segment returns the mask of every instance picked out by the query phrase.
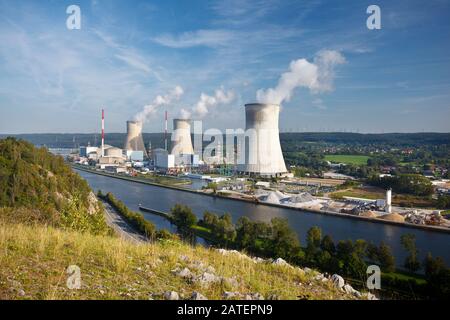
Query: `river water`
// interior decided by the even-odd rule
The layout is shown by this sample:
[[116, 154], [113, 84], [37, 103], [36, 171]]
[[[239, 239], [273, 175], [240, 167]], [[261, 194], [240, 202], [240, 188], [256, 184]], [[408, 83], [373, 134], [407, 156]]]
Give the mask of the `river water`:
[[[319, 226], [324, 234], [330, 234], [335, 241], [349, 239], [363, 239], [379, 244], [382, 240], [391, 247], [398, 266], [402, 266], [406, 253], [400, 243], [400, 235], [407, 233], [414, 234], [416, 238], [416, 243], [421, 259], [425, 256], [427, 252], [431, 252], [434, 257], [441, 256], [449, 267], [450, 263], [450, 233], [439, 232], [378, 223], [348, 218], [268, 206], [218, 198], [133, 182], [76, 170], [90, 185], [95, 192], [100, 189], [104, 193], [111, 192], [132, 210], [139, 211], [138, 205], [141, 204], [146, 207], [167, 212], [177, 203], [188, 205], [199, 218], [203, 217], [203, 212], [207, 210], [217, 214], [230, 213], [235, 223], [242, 216], [248, 216], [251, 220], [270, 221], [274, 216], [288, 219], [291, 228], [297, 232], [301, 244], [305, 245], [306, 233], [312, 226]], [[147, 213], [142, 212], [146, 218], [154, 223], [159, 228], [165, 228], [174, 232], [173, 227], [164, 218]]]

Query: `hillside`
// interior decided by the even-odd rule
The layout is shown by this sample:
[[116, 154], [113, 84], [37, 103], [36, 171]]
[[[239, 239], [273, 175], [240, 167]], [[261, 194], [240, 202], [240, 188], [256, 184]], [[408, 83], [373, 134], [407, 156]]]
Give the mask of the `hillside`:
[[[64, 231], [49, 227], [31, 227], [18, 224], [0, 224], [0, 299], [162, 299], [166, 291], [173, 291], [179, 294], [181, 299], [189, 299], [193, 293], [197, 292], [209, 299], [243, 299], [248, 294], [254, 298], [258, 297], [284, 299], [355, 299], [353, 295], [347, 294], [335, 288], [330, 280], [326, 281], [320, 280], [316, 272], [306, 272], [299, 268], [274, 264], [270, 262], [257, 262], [242, 255], [234, 253], [223, 255], [219, 250], [194, 247], [177, 242], [159, 242], [152, 244], [137, 245], [115, 237], [84, 234], [72, 231]], [[71, 290], [67, 288], [66, 283], [68, 276], [65, 272], [69, 265], [78, 265], [81, 271], [81, 289]]]
[[30, 142], [8, 138], [0, 141], [0, 205], [3, 220], [27, 223], [37, 223], [101, 234], [106, 234], [109, 230], [104, 219], [103, 210], [85, 180], [75, 173], [64, 162], [63, 158], [52, 155], [44, 148], [35, 148]]

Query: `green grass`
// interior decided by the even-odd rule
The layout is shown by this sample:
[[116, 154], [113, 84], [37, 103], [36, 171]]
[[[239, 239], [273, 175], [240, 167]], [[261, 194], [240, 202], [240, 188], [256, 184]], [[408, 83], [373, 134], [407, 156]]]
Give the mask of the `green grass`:
[[328, 161], [336, 163], [341, 163], [358, 165], [362, 165], [367, 164], [367, 160], [371, 157], [363, 155], [325, 155], [325, 160]]
[[[324, 283], [313, 279], [315, 273], [305, 274], [301, 269], [274, 265], [269, 262], [263, 263], [256, 263], [250, 259], [233, 254], [223, 255], [213, 248], [193, 247], [178, 241], [165, 241], [146, 244], [135, 244], [116, 237], [68, 231], [38, 225], [32, 226], [17, 224], [0, 223], [0, 299], [148, 299], [151, 294], [153, 299], [161, 299], [163, 292], [171, 290], [178, 292], [183, 299], [188, 299], [195, 290], [210, 299], [220, 299], [225, 291], [234, 291], [246, 294], [258, 292], [265, 297], [274, 294], [283, 299], [297, 299], [298, 295], [314, 299], [353, 299], [355, 297], [341, 293], [329, 282]], [[216, 276], [236, 279], [237, 283], [221, 282], [204, 286], [195, 281], [184, 279], [174, 274], [170, 270], [187, 267], [198, 276], [203, 272], [192, 264], [214, 267]], [[65, 270], [71, 265], [77, 265], [81, 272], [81, 288], [77, 290], [68, 289], [66, 283], [68, 276]]]

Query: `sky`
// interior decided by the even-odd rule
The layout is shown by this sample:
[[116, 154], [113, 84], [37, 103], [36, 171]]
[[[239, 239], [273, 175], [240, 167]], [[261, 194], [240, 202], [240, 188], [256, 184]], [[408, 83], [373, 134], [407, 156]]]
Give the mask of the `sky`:
[[[162, 132], [164, 111], [168, 110], [169, 118], [186, 116], [203, 120], [203, 128], [245, 128], [244, 104], [253, 102], [273, 89], [297, 75], [306, 81], [290, 87], [281, 102], [280, 131], [412, 132], [450, 132], [450, 1], [442, 0], [419, 1], [413, 0], [372, 1], [358, 0], [326, 1], [322, 0], [300, 1], [243, 0], [201, 1], [134, 1], [104, 0], [80, 1], [44, 0], [40, 1], [0, 0], [0, 133], [91, 133], [100, 131], [101, 108], [105, 108], [107, 132], [125, 132], [127, 120], [144, 116], [144, 132]], [[366, 21], [369, 16], [365, 9], [373, 3], [381, 8], [381, 29], [368, 30]], [[74, 4], [79, 6], [81, 13], [80, 29], [71, 30], [66, 27], [67, 7]], [[313, 82], [301, 65], [318, 69]], [[320, 62], [325, 53], [331, 53], [335, 59]]]

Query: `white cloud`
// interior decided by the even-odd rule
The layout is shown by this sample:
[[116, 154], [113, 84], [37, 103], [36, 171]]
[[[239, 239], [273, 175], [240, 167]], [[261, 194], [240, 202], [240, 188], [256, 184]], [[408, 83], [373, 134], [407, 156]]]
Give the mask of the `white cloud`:
[[169, 105], [175, 101], [179, 100], [184, 93], [184, 89], [180, 86], [176, 86], [176, 87], [164, 95], [157, 95], [151, 103], [145, 106], [142, 111], [135, 115], [134, 119], [138, 121], [144, 122], [156, 113], [161, 106], [165, 106]]
[[205, 46], [209, 47], [226, 46], [233, 36], [233, 33], [229, 31], [225, 30], [195, 30], [197, 31], [184, 32], [177, 36], [169, 34], [164, 34], [154, 38], [152, 40], [157, 43], [161, 45], [173, 48], [185, 48], [197, 46]]
[[337, 51], [323, 50], [318, 52], [314, 58], [314, 62], [310, 62], [305, 59], [299, 59], [291, 62], [288, 71], [283, 73], [280, 78], [276, 87], [265, 90], [260, 88], [257, 92], [257, 102], [270, 103], [281, 104], [285, 101], [290, 101], [295, 89], [301, 87], [307, 88], [313, 93], [319, 93], [333, 90], [334, 70], [335, 66], [345, 62], [345, 58]]

